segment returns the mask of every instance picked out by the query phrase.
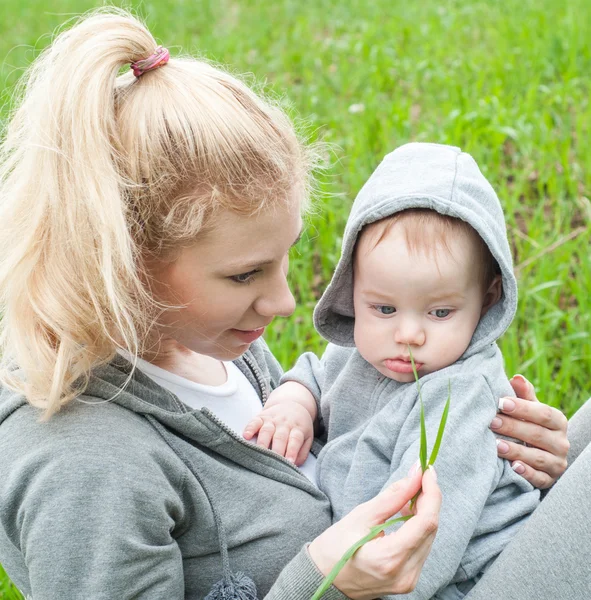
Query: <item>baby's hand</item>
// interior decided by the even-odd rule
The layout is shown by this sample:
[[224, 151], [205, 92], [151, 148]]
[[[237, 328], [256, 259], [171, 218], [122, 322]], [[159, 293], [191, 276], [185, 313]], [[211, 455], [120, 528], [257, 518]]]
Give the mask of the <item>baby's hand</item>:
[[257, 445], [267, 448], [283, 456], [288, 460], [299, 466], [304, 463], [308, 455], [314, 439], [314, 424], [312, 416], [309, 411], [299, 402], [285, 399], [273, 403], [273, 392], [261, 413], [248, 423], [243, 433], [245, 439], [250, 440], [258, 433]]

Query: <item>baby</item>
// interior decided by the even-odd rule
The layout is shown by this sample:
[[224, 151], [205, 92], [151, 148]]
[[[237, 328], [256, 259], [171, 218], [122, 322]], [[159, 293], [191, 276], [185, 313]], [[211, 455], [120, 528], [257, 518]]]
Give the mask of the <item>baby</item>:
[[451, 406], [436, 466], [443, 499], [439, 531], [417, 587], [407, 598], [453, 600], [464, 597], [538, 504], [540, 493], [497, 456], [495, 435], [488, 428], [496, 410], [496, 399], [512, 393], [496, 341], [510, 324], [516, 311], [517, 289], [502, 210], [497, 196], [470, 156], [451, 146], [413, 143], [403, 146], [387, 156], [360, 192], [352, 208], [344, 236], [342, 255], [333, 277], [314, 313], [315, 327], [330, 343], [321, 361], [312, 354], [304, 354], [271, 395], [259, 417], [247, 427], [246, 438], [259, 434], [258, 443], [268, 444], [298, 464], [306, 458], [314, 430], [327, 441], [317, 458], [316, 473], [319, 486], [330, 498], [336, 520], [406, 474], [418, 458], [420, 441], [420, 406], [410, 358], [412, 352], [420, 379], [429, 443], [433, 444], [451, 385]]

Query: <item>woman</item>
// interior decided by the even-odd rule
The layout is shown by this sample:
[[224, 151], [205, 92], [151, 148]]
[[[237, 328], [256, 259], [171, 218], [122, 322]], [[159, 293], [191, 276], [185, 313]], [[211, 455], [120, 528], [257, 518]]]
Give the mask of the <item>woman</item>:
[[[395, 534], [371, 541], [356, 554], [327, 593], [327, 598], [367, 598], [412, 590], [433, 540], [441, 500], [434, 472], [414, 473], [331, 527], [328, 501], [299, 469], [271, 452], [246, 442], [237, 434], [277, 383], [282, 370], [259, 337], [274, 317], [291, 315], [295, 302], [286, 284], [287, 253], [300, 234], [315, 152], [300, 141], [285, 115], [228, 74], [195, 59], [172, 60], [141, 24], [124, 12], [110, 10], [86, 19], [59, 36], [33, 67], [3, 147], [0, 195], [0, 285], [3, 313], [0, 425], [3, 453], [0, 463], [0, 561], [18, 586], [37, 600], [45, 598], [308, 598], [345, 550], [375, 524], [397, 512], [423, 486], [416, 515]], [[538, 463], [514, 445], [507, 455], [524, 463], [528, 479], [558, 476], [561, 454], [552, 450], [563, 426], [556, 411], [545, 429], [535, 425], [542, 413], [535, 404], [516, 400], [515, 417], [527, 406], [531, 411], [530, 424], [511, 419], [517, 438], [539, 437]], [[133, 72], [117, 77], [120, 67], [131, 63]]]

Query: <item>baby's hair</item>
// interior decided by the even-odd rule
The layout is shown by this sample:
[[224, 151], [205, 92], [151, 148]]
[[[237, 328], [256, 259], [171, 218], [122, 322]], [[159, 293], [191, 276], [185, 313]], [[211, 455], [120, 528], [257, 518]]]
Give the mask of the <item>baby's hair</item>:
[[146, 266], [149, 258], [168, 260], [211, 226], [218, 211], [226, 209], [248, 216], [299, 199], [305, 209], [319, 152], [300, 138], [283, 110], [222, 69], [195, 58], [171, 58], [167, 65], [135, 77], [128, 65], [152, 56], [158, 44], [141, 21], [122, 9], [107, 8], [82, 16], [71, 29], [61, 32], [29, 69], [20, 84], [20, 97], [0, 148], [0, 374], [0, 383], [22, 394], [48, 418], [86, 389], [92, 369], [111, 360], [119, 347], [136, 356], [145, 354], [155, 321], [169, 305], [156, 301], [149, 289]]
[[475, 251], [474, 259], [479, 266], [480, 283], [486, 291], [500, 271], [499, 266], [483, 239], [470, 224], [461, 219], [442, 214], [430, 209], [417, 208], [400, 211], [391, 216], [370, 224], [363, 229], [363, 234], [368, 244], [368, 252], [374, 249], [388, 234], [395, 224], [400, 224], [404, 229], [405, 239], [408, 250], [412, 255], [420, 252], [427, 256], [437, 259], [437, 253], [441, 250], [451, 253], [448, 241], [450, 237], [465, 236], [470, 240]]

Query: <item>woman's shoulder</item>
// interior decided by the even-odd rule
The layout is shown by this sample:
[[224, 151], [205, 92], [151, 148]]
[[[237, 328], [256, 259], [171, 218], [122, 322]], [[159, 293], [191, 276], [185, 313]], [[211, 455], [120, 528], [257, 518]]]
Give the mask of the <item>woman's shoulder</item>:
[[0, 480], [11, 475], [21, 477], [37, 473], [46, 468], [59, 473], [71, 472], [71, 479], [83, 478], [88, 483], [89, 474], [108, 474], [111, 479], [122, 477], [163, 474], [175, 487], [181, 485], [186, 472], [177, 457], [144, 417], [118, 404], [83, 395], [71, 402], [46, 421], [41, 421], [41, 410], [30, 405], [22, 396], [15, 393], [8, 393], [4, 390], [0, 397], [0, 436], [3, 451], [0, 460]]
[[52, 598], [54, 590], [82, 586], [89, 591], [84, 597], [97, 597], [96, 588], [108, 582], [95, 564], [109, 564], [120, 571], [115, 579], [125, 590], [131, 580], [145, 582], [146, 573], [159, 572], [164, 582], [166, 570], [183, 579], [179, 551], [173, 539], [173, 531], [184, 532], [190, 525], [187, 498], [187, 470], [145, 418], [113, 402], [97, 402], [97, 398], [81, 397], [71, 402], [45, 422], [40, 421], [41, 411], [15, 396], [4, 397], [0, 407], [5, 417], [0, 424], [0, 497], [2, 504], [0, 515], [0, 553], [16, 574], [21, 573], [20, 586], [32, 585], [28, 578], [33, 573], [38, 589], [44, 588]]

